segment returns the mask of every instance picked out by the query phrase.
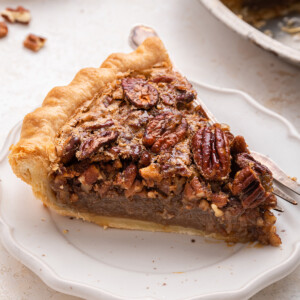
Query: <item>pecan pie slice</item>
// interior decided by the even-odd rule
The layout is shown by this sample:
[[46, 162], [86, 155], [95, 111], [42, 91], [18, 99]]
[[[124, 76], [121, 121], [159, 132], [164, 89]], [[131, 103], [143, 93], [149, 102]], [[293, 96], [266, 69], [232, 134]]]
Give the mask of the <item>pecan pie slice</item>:
[[149, 38], [132, 54], [112, 54], [100, 67], [81, 70], [68, 86], [55, 88], [48, 94], [41, 107], [29, 114], [24, 119], [20, 141], [11, 147], [9, 161], [16, 175], [32, 186], [34, 194], [48, 206], [63, 215], [76, 217], [107, 227], [185, 233], [210, 236], [234, 242], [256, 241], [277, 246], [281, 243], [274, 225], [276, 219], [270, 210], [276, 206], [276, 199], [272, 193], [272, 175], [270, 171], [251, 157], [243, 137], [233, 135], [226, 124], [211, 124], [203, 109], [194, 103], [197, 95], [191, 84], [180, 74], [174, 70], [162, 42], [157, 38]]

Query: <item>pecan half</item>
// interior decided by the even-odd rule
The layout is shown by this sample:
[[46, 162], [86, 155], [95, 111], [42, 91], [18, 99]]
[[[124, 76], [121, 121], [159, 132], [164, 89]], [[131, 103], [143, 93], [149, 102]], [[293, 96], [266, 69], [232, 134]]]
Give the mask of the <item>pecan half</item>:
[[246, 153], [239, 153], [236, 158], [236, 162], [240, 168], [247, 168], [245, 167], [250, 166], [257, 172], [263, 174], [263, 173], [267, 173], [270, 175], [272, 175], [271, 171], [265, 166], [263, 165], [252, 157], [250, 154]]
[[138, 108], [146, 109], [146, 110], [151, 108], [157, 104], [159, 97], [157, 89], [146, 81], [146, 80], [139, 78], [133, 78], [127, 77], [129, 78], [124, 78], [122, 81], [122, 86], [127, 100], [131, 102], [132, 104]]
[[11, 23], [15, 23], [15, 22], [27, 25], [30, 21], [31, 20], [31, 16], [30, 11], [21, 6], [18, 6], [16, 9], [8, 8], [1, 12], [1, 16], [7, 21]]
[[82, 160], [90, 157], [96, 152], [97, 152], [100, 147], [110, 143], [114, 141], [118, 138], [118, 132], [112, 131], [105, 131], [93, 135], [82, 142], [80, 146], [79, 150], [76, 154], [78, 160]]
[[35, 52], [39, 51], [44, 45], [46, 41], [46, 39], [42, 37], [34, 35], [35, 34], [29, 34], [26, 38], [23, 43], [24, 47], [25, 47]]
[[239, 196], [243, 207], [246, 208], [254, 208], [260, 205], [264, 202], [268, 202], [273, 205], [277, 202], [275, 196], [270, 193], [266, 192], [259, 179], [255, 171], [248, 166], [237, 173], [232, 184], [232, 192], [234, 196]]
[[223, 130], [221, 128], [220, 124], [215, 124], [212, 126], [208, 126], [206, 125], [199, 129], [193, 137], [191, 144], [195, 162], [201, 174], [205, 179], [210, 180], [216, 180], [218, 181], [226, 179], [229, 176], [231, 164], [231, 160], [229, 144], [227, 137]]
[[143, 144], [148, 147], [151, 147], [152, 152], [157, 153], [161, 151], [169, 149], [185, 138], [188, 128], [188, 124], [185, 118], [178, 114], [176, 115], [169, 112], [164, 112], [166, 113], [159, 114], [148, 123], [143, 139]]
[[7, 36], [8, 32], [8, 28], [5, 22], [0, 22], [0, 38], [4, 38], [3, 37]]

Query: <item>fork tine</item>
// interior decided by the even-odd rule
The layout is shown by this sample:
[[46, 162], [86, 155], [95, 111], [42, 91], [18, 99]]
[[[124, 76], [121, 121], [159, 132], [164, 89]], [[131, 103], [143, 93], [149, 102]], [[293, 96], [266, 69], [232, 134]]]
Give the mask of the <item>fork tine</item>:
[[291, 180], [293, 179], [288, 178], [288, 180], [285, 178], [275, 178], [274, 176], [274, 180], [287, 188], [292, 191], [299, 195], [300, 195], [300, 184], [296, 181]]
[[274, 186], [273, 190], [273, 194], [294, 205], [296, 205], [299, 203], [291, 197], [281, 189], [277, 186]]
[[251, 154], [254, 158], [262, 163], [268, 167], [271, 171], [275, 180], [284, 186], [288, 188], [294, 192], [300, 195], [300, 184], [296, 181], [290, 178], [273, 160], [260, 153], [251, 150]]
[[275, 205], [277, 206], [273, 209], [279, 212], [284, 212], [284, 209], [281, 207], [277, 205]]

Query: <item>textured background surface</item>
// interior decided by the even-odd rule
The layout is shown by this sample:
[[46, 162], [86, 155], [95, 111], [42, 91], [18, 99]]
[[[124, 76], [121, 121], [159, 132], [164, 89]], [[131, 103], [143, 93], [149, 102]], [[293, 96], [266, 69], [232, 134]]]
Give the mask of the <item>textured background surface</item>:
[[[110, 52], [130, 52], [127, 42], [128, 33], [133, 25], [142, 23], [156, 28], [177, 65], [188, 78], [218, 86], [240, 89], [248, 93], [265, 106], [288, 118], [300, 132], [300, 70], [279, 60], [236, 35], [211, 16], [196, 0], [173, 0], [163, 1], [155, 0], [149, 1], [143, 0], [129, 1], [89, 0], [84, 2], [79, 0], [67, 1], [50, 0], [30, 1], [23, 0], [22, 5], [31, 10], [33, 18], [31, 26], [9, 25], [9, 36], [0, 41], [0, 91], [1, 108], [0, 113], [0, 147], [11, 127], [27, 113], [37, 107], [50, 89], [54, 86], [67, 84], [81, 67], [98, 66]], [[54, 291], [46, 286], [39, 278], [9, 255], [0, 244], [0, 299], [49, 299], [62, 300], [77, 299]], [[300, 299], [300, 267], [292, 274], [255, 295], [252, 300], [281, 299]], [[22, 42], [28, 32], [45, 36], [48, 40], [45, 48], [38, 53], [33, 53], [22, 47]], [[8, 6], [17, 6], [21, 2], [2, 0], [0, 4], [0, 10]]]

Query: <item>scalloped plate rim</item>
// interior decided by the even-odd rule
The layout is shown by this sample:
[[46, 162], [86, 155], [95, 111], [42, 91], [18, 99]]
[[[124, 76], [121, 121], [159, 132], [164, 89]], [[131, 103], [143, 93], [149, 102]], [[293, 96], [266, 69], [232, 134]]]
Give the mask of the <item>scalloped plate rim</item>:
[[[27, 249], [20, 245], [13, 235], [14, 228], [11, 228], [5, 221], [0, 211], [0, 226], [1, 240], [6, 249], [18, 260], [26, 266], [38, 276], [46, 284], [53, 289], [69, 295], [83, 297], [90, 297], [94, 298], [99, 296], [106, 297], [105, 299], [118, 299], [122, 300], [128, 298], [109, 292], [102, 288], [96, 288], [88, 284], [67, 279], [62, 277], [58, 274], [45, 262], [40, 258], [34, 255]], [[184, 300], [209, 299], [246, 299], [252, 296], [259, 291], [269, 285], [285, 277], [295, 270], [300, 263], [300, 239], [295, 245], [289, 258], [281, 263], [260, 274], [245, 285], [238, 289], [224, 292], [215, 292], [184, 298]], [[191, 83], [206, 89], [219, 93], [236, 94], [243, 98], [253, 106], [267, 114], [272, 116], [285, 125], [288, 129], [290, 134], [300, 142], [300, 135], [294, 126], [285, 118], [260, 104], [249, 95], [247, 93], [234, 89], [218, 87], [191, 79]], [[0, 165], [6, 159], [9, 145], [6, 145], [14, 138], [20, 127], [21, 122], [18, 122], [11, 130], [7, 136], [0, 151]], [[154, 300], [159, 298], [145, 296], [131, 299], [149, 299]]]

